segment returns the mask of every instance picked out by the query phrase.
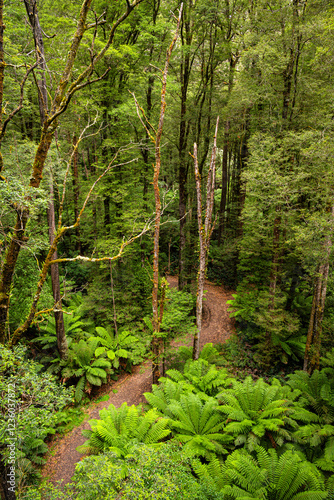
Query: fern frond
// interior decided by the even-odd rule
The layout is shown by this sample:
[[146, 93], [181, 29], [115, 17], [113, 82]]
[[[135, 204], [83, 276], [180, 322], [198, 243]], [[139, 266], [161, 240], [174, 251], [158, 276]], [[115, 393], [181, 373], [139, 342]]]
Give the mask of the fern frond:
[[83, 396], [86, 379], [85, 375], [84, 377], [83, 375], [78, 382], [76, 387], [75, 394], [75, 401], [80, 402]]

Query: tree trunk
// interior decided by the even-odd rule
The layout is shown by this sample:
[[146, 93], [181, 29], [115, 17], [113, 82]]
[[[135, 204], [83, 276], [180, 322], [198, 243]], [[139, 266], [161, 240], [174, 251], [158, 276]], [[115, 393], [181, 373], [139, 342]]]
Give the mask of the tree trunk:
[[38, 93], [39, 107], [41, 122], [41, 126], [43, 126], [48, 110], [48, 104], [47, 87], [45, 75], [46, 67], [43, 34], [39, 19], [37, 8], [37, 0], [24, 0], [25, 7], [27, 12], [29, 21], [32, 28], [35, 46], [36, 60], [38, 64], [37, 69], [38, 78], [37, 79]]
[[201, 184], [201, 179], [198, 166], [197, 153], [197, 146], [195, 142], [194, 147], [194, 162], [197, 197], [197, 209], [200, 251], [199, 254], [199, 267], [197, 285], [196, 316], [196, 322], [197, 330], [194, 336], [193, 349], [193, 359], [197, 360], [199, 357], [202, 322], [203, 299], [205, 278], [207, 263], [207, 258], [211, 235], [215, 223], [211, 224], [213, 210], [214, 200], [215, 179], [216, 143], [218, 130], [219, 116], [217, 120], [210, 165], [207, 182], [207, 194], [205, 220], [204, 227], [202, 221], [202, 207]]
[[[44, 127], [46, 116], [48, 112], [48, 104], [47, 87], [45, 75], [46, 67], [44, 47], [43, 34], [39, 19], [36, 0], [24, 0], [25, 5], [31, 27], [32, 27], [35, 46], [36, 60], [38, 64], [37, 68], [39, 77], [37, 81], [41, 127]], [[51, 266], [50, 270], [54, 303], [54, 312], [58, 349], [61, 359], [66, 359], [68, 352], [68, 347], [65, 332], [64, 322], [61, 301], [59, 274], [59, 268], [57, 263]], [[47, 211], [48, 229], [50, 246], [53, 244], [54, 236], [56, 231], [54, 199], [53, 180], [51, 175], [50, 184], [50, 197], [49, 206]], [[57, 259], [57, 252], [55, 252], [52, 258]]]
[[[72, 171], [73, 175], [73, 184], [74, 206], [74, 218], [76, 222], [79, 214], [79, 186], [78, 163], [78, 148], [76, 148], [73, 157], [73, 167]], [[75, 227], [76, 237], [76, 241], [75, 246], [77, 251], [80, 253], [82, 252], [81, 246], [80, 229], [79, 225]], [[73, 146], [75, 147], [77, 143], [77, 138], [74, 134], [73, 139]]]
[[191, 71], [190, 48], [192, 40], [190, 13], [192, 5], [191, 1], [185, 4], [182, 18], [181, 37], [182, 45], [185, 49], [185, 53], [182, 58], [180, 75], [181, 79], [181, 106], [180, 111], [179, 150], [179, 208], [180, 230], [179, 253], [179, 267], [178, 287], [181, 291], [187, 284], [186, 269], [186, 216], [187, 194], [187, 172], [188, 158], [187, 147], [189, 128], [186, 121], [187, 105], [187, 97], [189, 81]]
[[[3, 4], [4, 0], [0, 0], [0, 127], [2, 130], [3, 114], [4, 111], [3, 106], [3, 100], [4, 78], [5, 63], [4, 58], [4, 48], [3, 39], [5, 26], [3, 22]], [[3, 167], [3, 159], [2, 154], [0, 148], [0, 181], [3, 181], [4, 179], [1, 174]], [[1, 148], [1, 142], [0, 145]]]
[[[66, 359], [68, 352], [68, 346], [65, 331], [60, 290], [59, 271], [58, 263], [50, 265], [51, 280], [52, 284], [53, 296], [55, 304], [54, 307], [54, 313], [57, 338], [57, 345], [59, 353], [61, 359]], [[54, 244], [53, 243], [56, 231], [55, 216], [54, 201], [53, 197], [54, 193], [53, 188], [53, 181], [51, 177], [50, 182], [50, 198], [49, 207], [47, 211], [48, 225], [49, 237], [50, 245]], [[58, 257], [56, 250], [52, 256], [52, 260], [56, 260]]]
[[[303, 370], [308, 372], [311, 375], [315, 369], [319, 369], [320, 352], [321, 344], [322, 323], [324, 314], [325, 303], [329, 270], [329, 262], [332, 245], [332, 240], [331, 235], [328, 235], [324, 247], [324, 261], [319, 267], [318, 273], [315, 279], [313, 299], [312, 307], [308, 331], [305, 352]], [[331, 212], [332, 222], [334, 219], [334, 206], [333, 205]]]
[[[160, 341], [159, 336], [160, 326], [162, 319], [162, 313], [159, 315], [158, 298], [159, 272], [159, 238], [160, 230], [161, 208], [159, 185], [159, 177], [161, 162], [161, 156], [160, 147], [166, 104], [165, 95], [166, 97], [167, 77], [170, 57], [174, 46], [178, 36], [179, 29], [182, 12], [182, 5], [181, 7], [176, 32], [167, 52], [166, 60], [163, 75], [163, 80], [161, 94], [161, 98], [160, 115], [158, 127], [155, 139], [155, 162], [153, 183], [155, 199], [155, 221], [154, 242], [153, 265], [153, 288], [152, 293], [153, 327], [152, 350], [153, 357], [152, 362], [152, 367], [153, 383], [157, 384], [160, 377]], [[163, 307], [163, 302], [159, 307]]]
[[224, 224], [226, 205], [227, 198], [228, 178], [228, 151], [229, 143], [228, 139], [229, 135], [229, 121], [226, 121], [225, 126], [225, 131], [223, 152], [222, 165], [222, 188], [219, 212], [218, 238], [218, 245], [220, 246], [222, 240], [222, 236], [224, 228]]
[[6, 339], [6, 324], [8, 316], [10, 296], [10, 292], [14, 273], [15, 267], [21, 246], [23, 246], [27, 240], [25, 236], [25, 230], [28, 218], [29, 218], [29, 213], [28, 209], [19, 210], [17, 212], [17, 219], [13, 234], [2, 263], [0, 286], [0, 343], [4, 344]]

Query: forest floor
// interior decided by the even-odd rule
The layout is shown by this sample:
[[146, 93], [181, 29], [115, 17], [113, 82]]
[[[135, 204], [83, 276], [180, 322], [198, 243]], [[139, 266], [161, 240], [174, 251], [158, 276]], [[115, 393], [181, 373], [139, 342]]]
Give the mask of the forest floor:
[[[111, 404], [118, 408], [124, 401], [129, 405], [136, 405], [147, 402], [142, 394], [150, 391], [152, 386], [151, 363], [147, 361], [134, 367], [132, 373], [124, 373], [109, 388], [109, 400], [96, 403], [92, 403], [86, 411], [86, 417], [84, 422], [67, 434], [58, 436], [52, 441], [46, 463], [43, 468], [42, 473], [43, 477], [54, 484], [61, 480], [63, 485], [69, 483], [74, 473], [76, 464], [84, 457], [75, 449], [87, 440], [82, 434], [82, 429], [90, 429], [88, 419], [99, 418], [99, 411]], [[234, 331], [234, 321], [229, 318], [227, 300], [232, 299], [232, 292], [224, 290], [224, 287], [205, 281], [206, 299], [203, 303], [203, 323], [200, 344], [201, 349], [206, 343], [224, 343]], [[168, 281], [171, 287], [177, 287], [177, 276], [169, 276]], [[191, 345], [191, 337], [188, 342], [184, 344]]]

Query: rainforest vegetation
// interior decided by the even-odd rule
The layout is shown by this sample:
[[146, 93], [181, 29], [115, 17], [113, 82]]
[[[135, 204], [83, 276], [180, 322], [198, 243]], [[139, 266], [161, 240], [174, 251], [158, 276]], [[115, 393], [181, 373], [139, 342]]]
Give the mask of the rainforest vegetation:
[[[334, 499], [334, 290], [332, 244], [334, 214], [334, 103], [333, 99], [334, 5], [328, 0], [171, 0], [0, 0], [0, 450], [1, 498], [5, 500], [117, 499], [196, 500], [311, 500]], [[90, 424], [72, 482], [64, 487], [42, 480], [41, 471], [52, 435], [63, 433], [81, 423], [84, 407], [126, 371], [148, 359], [152, 362], [152, 391], [145, 393], [146, 404], [104, 408]], [[226, 343], [199, 348], [206, 278], [234, 294], [228, 305], [236, 330]], [[193, 346], [171, 351], [172, 341], [192, 334]], [[178, 276], [178, 289], [168, 288], [167, 275]]]

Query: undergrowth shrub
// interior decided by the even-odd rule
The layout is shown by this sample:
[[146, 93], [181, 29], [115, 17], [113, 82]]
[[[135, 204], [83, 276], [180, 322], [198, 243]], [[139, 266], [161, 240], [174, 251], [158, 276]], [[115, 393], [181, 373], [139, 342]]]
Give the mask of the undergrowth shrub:
[[9, 416], [9, 410], [14, 408], [15, 422], [16, 456], [17, 460], [16, 469], [17, 488], [20, 489], [27, 482], [37, 476], [33, 466], [44, 463], [43, 455], [48, 449], [45, 443], [46, 437], [50, 434], [54, 434], [58, 419], [58, 412], [73, 401], [73, 388], [66, 388], [60, 384], [53, 375], [41, 371], [42, 365], [26, 358], [26, 348], [20, 345], [14, 347], [13, 351], [0, 345], [0, 408], [2, 417], [0, 421], [0, 449], [3, 460], [2, 466], [8, 462], [8, 451], [9, 437], [7, 423]]

